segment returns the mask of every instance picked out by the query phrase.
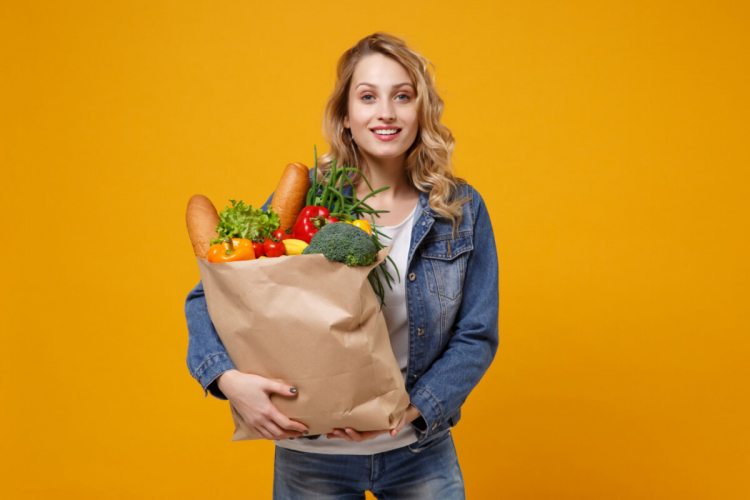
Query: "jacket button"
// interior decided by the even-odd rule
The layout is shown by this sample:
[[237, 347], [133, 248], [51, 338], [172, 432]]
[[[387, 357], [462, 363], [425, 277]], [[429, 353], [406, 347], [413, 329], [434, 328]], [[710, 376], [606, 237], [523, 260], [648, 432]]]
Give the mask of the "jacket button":
[[437, 422], [435, 423], [434, 423], [431, 429], [434, 431], [437, 427], [438, 426]]
[[419, 378], [418, 374], [413, 374], [413, 379], [417, 380]]
[[420, 336], [424, 334], [424, 330], [422, 328], [418, 328], [417, 331], [417, 335]]
[[416, 278], [416, 274], [414, 272], [410, 272], [408, 276], [408, 279], [413, 282]]

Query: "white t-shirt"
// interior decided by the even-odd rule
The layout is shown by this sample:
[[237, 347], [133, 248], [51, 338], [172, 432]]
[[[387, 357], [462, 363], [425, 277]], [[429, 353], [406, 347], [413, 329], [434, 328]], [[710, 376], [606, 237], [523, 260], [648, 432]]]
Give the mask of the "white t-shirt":
[[[413, 222], [419, 203], [417, 203], [409, 216], [397, 225], [376, 228], [391, 239], [381, 237], [381, 243], [392, 246], [389, 255], [398, 268], [401, 278], [400, 282], [391, 262], [386, 259], [386, 266], [389, 273], [394, 277], [395, 283], [392, 283], [392, 290], [383, 282], [385, 289], [385, 305], [382, 309], [388, 330], [391, 345], [405, 381], [408, 367], [409, 349], [409, 338], [405, 283], [405, 276]], [[369, 455], [399, 448], [417, 442], [417, 436], [410, 422], [394, 438], [387, 433], [362, 442], [349, 442], [342, 438], [328, 439], [325, 434], [314, 440], [300, 439], [274, 441], [277, 446], [298, 451], [327, 454]]]

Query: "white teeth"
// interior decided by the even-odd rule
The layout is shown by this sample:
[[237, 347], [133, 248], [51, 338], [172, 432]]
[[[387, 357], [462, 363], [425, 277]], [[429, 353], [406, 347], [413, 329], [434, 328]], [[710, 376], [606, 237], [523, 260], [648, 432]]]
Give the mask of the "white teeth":
[[399, 129], [381, 129], [379, 130], [373, 130], [376, 134], [381, 135], [392, 135], [398, 132]]

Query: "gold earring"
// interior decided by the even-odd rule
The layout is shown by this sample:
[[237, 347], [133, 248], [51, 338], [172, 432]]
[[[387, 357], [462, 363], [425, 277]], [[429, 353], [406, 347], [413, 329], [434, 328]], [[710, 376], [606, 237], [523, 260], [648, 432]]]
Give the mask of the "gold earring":
[[348, 130], [348, 134], [344, 132], [343, 136], [343, 141], [347, 146], [352, 144], [353, 142], [353, 136], [350, 129], [346, 129]]

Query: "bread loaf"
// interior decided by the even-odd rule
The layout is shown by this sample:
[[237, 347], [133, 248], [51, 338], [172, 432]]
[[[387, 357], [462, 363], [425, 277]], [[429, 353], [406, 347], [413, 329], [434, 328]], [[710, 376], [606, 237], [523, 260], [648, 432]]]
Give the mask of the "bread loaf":
[[191, 197], [188, 203], [186, 214], [186, 220], [189, 236], [194, 250], [195, 256], [202, 259], [206, 259], [208, 251], [211, 245], [209, 241], [213, 238], [218, 239], [218, 234], [216, 230], [219, 220], [219, 216], [212, 202], [205, 196], [198, 194]]
[[279, 215], [280, 221], [279, 228], [285, 230], [293, 226], [299, 214], [304, 206], [307, 194], [310, 188], [309, 171], [305, 165], [300, 163], [292, 163], [287, 165], [278, 184], [273, 196], [271, 204], [272, 209]]

